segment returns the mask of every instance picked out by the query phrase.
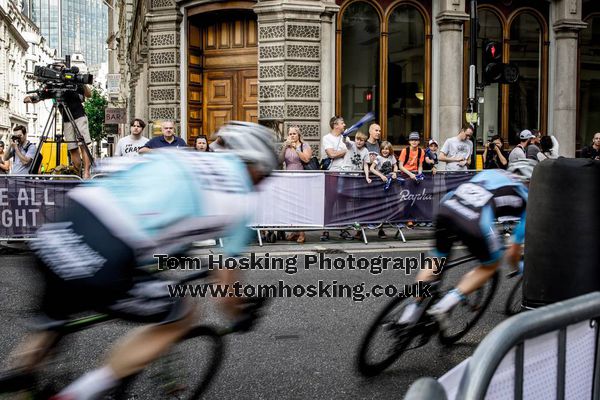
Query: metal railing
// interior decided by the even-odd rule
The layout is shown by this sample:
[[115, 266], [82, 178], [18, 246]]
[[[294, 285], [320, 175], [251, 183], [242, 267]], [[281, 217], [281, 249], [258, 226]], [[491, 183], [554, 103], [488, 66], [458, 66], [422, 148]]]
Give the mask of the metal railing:
[[[456, 399], [476, 400], [484, 399], [493, 376], [500, 363], [509, 351], [515, 347], [514, 384], [514, 400], [523, 399], [524, 351], [524, 341], [551, 332], [558, 331], [556, 388], [557, 387], [556, 399], [565, 399], [566, 369], [567, 329], [570, 325], [589, 320], [594, 320], [600, 317], [600, 292], [595, 292], [522, 313], [504, 321], [490, 332], [479, 345], [470, 359], [462, 376], [456, 397]], [[440, 383], [430, 378], [421, 378], [412, 385], [405, 398], [407, 400], [427, 399], [432, 400], [446, 400], [446, 394], [439, 391], [442, 387]], [[596, 399], [600, 398], [600, 352], [597, 322], [595, 325], [595, 357], [591, 398]]]

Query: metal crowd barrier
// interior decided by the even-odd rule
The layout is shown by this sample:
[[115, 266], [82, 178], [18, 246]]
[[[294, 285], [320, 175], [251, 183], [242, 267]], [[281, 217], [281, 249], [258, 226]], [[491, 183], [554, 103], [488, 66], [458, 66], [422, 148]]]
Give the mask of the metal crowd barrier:
[[[8, 188], [8, 192], [16, 194], [16, 198], [9, 198], [8, 194], [0, 192], [0, 231], [6, 234], [0, 234], [0, 241], [24, 241], [29, 239], [33, 234], [34, 227], [31, 228], [14, 226], [17, 218], [20, 223], [27, 222], [27, 217], [32, 218], [36, 218], [42, 208], [48, 214], [55, 216], [58, 210], [51, 207], [44, 207], [44, 202], [50, 197], [54, 204], [66, 194], [66, 188], [60, 187], [60, 194], [58, 188], [53, 189], [51, 185], [45, 185], [43, 194], [40, 199], [33, 198], [36, 189], [34, 186], [26, 187], [29, 185], [34, 185], [40, 181], [50, 181], [58, 183], [61, 181], [82, 181], [81, 177], [74, 175], [27, 174], [2, 174], [0, 178], [8, 182], [8, 184], [0, 186], [0, 189], [4, 188]], [[20, 215], [16, 215], [17, 208], [22, 211]], [[18, 192], [18, 190], [24, 188], [26, 192]], [[11, 192], [11, 185], [14, 185], [13, 189]], [[14, 225], [9, 227], [6, 225]]]
[[[571, 386], [580, 387], [588, 386], [592, 388], [587, 398], [596, 399], [600, 398], [600, 348], [598, 320], [600, 316], [600, 292], [594, 292], [516, 315], [504, 321], [490, 332], [479, 345], [465, 367], [455, 398], [462, 400], [479, 400], [485, 398], [490, 384], [499, 365], [511, 349], [515, 349], [512, 398], [519, 400], [524, 399], [525, 340], [536, 338], [551, 332], [558, 332], [556, 351], [556, 365], [546, 365], [537, 371], [543, 373], [548, 369], [556, 367], [556, 389], [555, 398], [561, 400], [570, 397], [566, 396], [567, 365], [571, 368], [581, 367], [578, 360], [567, 364], [567, 353], [568, 341], [567, 328], [576, 324], [591, 320], [590, 327], [594, 329], [594, 342], [593, 363], [588, 367], [593, 369], [590, 382], [578, 382], [575, 386], [572, 381]], [[406, 395], [404, 400], [447, 400], [447, 394], [439, 381], [429, 378], [421, 378], [412, 385]], [[581, 378], [581, 373], [575, 375]]]

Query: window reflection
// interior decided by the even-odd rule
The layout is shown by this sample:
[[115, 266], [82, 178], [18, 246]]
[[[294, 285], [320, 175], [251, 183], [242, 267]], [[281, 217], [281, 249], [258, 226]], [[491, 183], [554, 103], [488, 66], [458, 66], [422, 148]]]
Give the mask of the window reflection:
[[376, 11], [371, 5], [362, 2], [352, 3], [343, 13], [342, 20], [342, 64], [341, 71], [342, 85], [341, 89], [342, 113], [346, 120], [348, 127], [369, 111], [374, 111], [378, 115], [379, 50], [380, 22]]
[[580, 85], [579, 120], [580, 125], [578, 131], [577, 142], [578, 148], [590, 145], [594, 133], [597, 132], [600, 126], [600, 91], [600, 52], [598, 46], [600, 42], [600, 15], [585, 21], [588, 23], [588, 27], [580, 32], [580, 58], [581, 62], [580, 69]]
[[408, 6], [399, 6], [389, 16], [389, 48], [387, 57], [388, 67], [388, 77], [387, 88], [388, 92], [387, 107], [388, 122], [387, 127], [387, 140], [395, 144], [406, 144], [408, 134], [413, 131], [423, 132], [424, 125], [425, 65], [425, 38], [423, 17], [415, 8]]
[[518, 144], [517, 133], [524, 129], [540, 129], [540, 111], [541, 49], [542, 34], [540, 25], [537, 19], [531, 15], [526, 13], [520, 15], [512, 22], [510, 30], [510, 61], [518, 65], [520, 72], [520, 78], [517, 83], [509, 85], [509, 121], [508, 138], [510, 144]]

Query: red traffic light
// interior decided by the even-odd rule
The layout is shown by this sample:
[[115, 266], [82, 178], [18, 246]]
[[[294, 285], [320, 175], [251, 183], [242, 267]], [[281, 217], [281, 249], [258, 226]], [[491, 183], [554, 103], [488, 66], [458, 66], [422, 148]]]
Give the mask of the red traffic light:
[[502, 62], [502, 51], [501, 44], [497, 42], [493, 41], [488, 41], [485, 45], [484, 49], [485, 53], [484, 56], [484, 61], [487, 61], [487, 63], [494, 62]]
[[366, 92], [365, 90], [365, 101], [372, 101], [373, 98], [373, 94], [371, 90], [367, 90]]

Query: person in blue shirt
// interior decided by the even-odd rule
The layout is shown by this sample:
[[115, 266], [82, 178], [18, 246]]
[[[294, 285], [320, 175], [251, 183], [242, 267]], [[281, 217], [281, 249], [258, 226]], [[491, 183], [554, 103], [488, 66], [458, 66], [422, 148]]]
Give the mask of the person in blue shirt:
[[144, 146], [139, 149], [138, 153], [141, 154], [148, 153], [155, 149], [168, 147], [169, 148], [179, 148], [188, 147], [185, 141], [179, 137], [175, 135], [175, 126], [174, 122], [169, 120], [161, 121], [162, 136], [155, 137], [149, 140]]
[[[499, 169], [485, 170], [474, 176], [470, 181], [460, 185], [456, 190], [450, 192], [442, 199], [436, 221], [434, 257], [448, 257], [455, 240], [460, 240], [479, 261], [480, 265], [463, 276], [455, 288], [451, 290], [436, 304], [427, 311], [437, 319], [443, 327], [449, 312], [469, 294], [483, 286], [493, 275], [504, 257], [516, 270], [520, 258], [525, 235], [526, 205], [529, 191], [525, 185], [530, 179], [535, 164], [534, 160], [522, 159], [512, 164], [507, 172]], [[505, 216], [520, 217], [520, 222], [514, 230], [511, 246], [505, 251], [501, 238], [495, 232], [494, 225], [497, 218]], [[415, 323], [422, 313], [421, 299], [417, 299], [407, 306], [398, 322], [402, 324]], [[436, 275], [444, 272], [424, 269], [417, 275], [417, 281], [431, 282], [436, 279]]]

